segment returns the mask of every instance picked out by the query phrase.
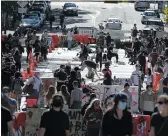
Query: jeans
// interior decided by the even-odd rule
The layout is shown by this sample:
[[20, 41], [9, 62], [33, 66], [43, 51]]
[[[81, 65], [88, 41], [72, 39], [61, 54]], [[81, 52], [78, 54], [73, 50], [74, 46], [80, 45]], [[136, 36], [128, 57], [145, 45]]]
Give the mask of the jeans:
[[70, 49], [72, 44], [72, 40], [68, 40], [68, 49]]

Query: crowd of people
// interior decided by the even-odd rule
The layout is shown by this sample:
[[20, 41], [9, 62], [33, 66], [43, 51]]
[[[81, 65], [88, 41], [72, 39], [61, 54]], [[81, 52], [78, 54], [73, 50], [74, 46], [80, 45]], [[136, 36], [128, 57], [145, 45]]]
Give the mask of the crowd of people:
[[[131, 79], [132, 84], [125, 83], [123, 90], [115, 94], [111, 94], [106, 97], [111, 97], [111, 102], [107, 105], [103, 105], [102, 100], [97, 97], [95, 92], [87, 87], [84, 80], [91, 79], [94, 83], [94, 77], [95, 73], [99, 78], [98, 70], [102, 71], [103, 78], [102, 85], [113, 85], [112, 71], [110, 68], [112, 56], [116, 58], [116, 63], [118, 63], [119, 57], [117, 53], [113, 51], [115, 44], [109, 33], [106, 37], [102, 35], [98, 36], [96, 51], [88, 49], [87, 45], [80, 43], [81, 49], [78, 55], [81, 62], [80, 66], [73, 67], [69, 64], [65, 65], [60, 65], [60, 68], [55, 70], [53, 74], [56, 82], [56, 86], [50, 85], [48, 89], [44, 91], [44, 84], [41, 79], [38, 71], [34, 72], [34, 76], [29, 79], [25, 84], [22, 79], [21, 69], [22, 55], [24, 49], [18, 39], [9, 35], [2, 40], [2, 108], [1, 106], [3, 129], [2, 134], [6, 136], [8, 131], [11, 136], [12, 134], [12, 119], [11, 115], [20, 108], [22, 93], [29, 94], [29, 95], [38, 99], [41, 92], [44, 93], [44, 98], [45, 102], [43, 107], [50, 108], [50, 110], [44, 113], [41, 118], [39, 136], [59, 135], [60, 136], [70, 136], [70, 127], [68, 115], [63, 111], [66, 109], [76, 109], [81, 110], [81, 114], [83, 115], [83, 120], [86, 125], [86, 135], [91, 136], [96, 136], [100, 135], [107, 136], [133, 136], [133, 124], [131, 112], [132, 98], [132, 93], [129, 89], [130, 86], [139, 86], [139, 96], [140, 100], [138, 113], [151, 116], [151, 123], [150, 136], [168, 136], [168, 76], [168, 39], [165, 37], [160, 39], [155, 36], [153, 32], [147, 37], [143, 37], [137, 30], [136, 24], [132, 31], [132, 42], [133, 44], [131, 49], [125, 48], [126, 56], [130, 58], [131, 64], [135, 64], [135, 71], [132, 72]], [[37, 61], [40, 58], [47, 60], [47, 52], [48, 46], [47, 39], [48, 35], [47, 30], [43, 32], [41, 40], [36, 35], [36, 31], [28, 31], [25, 42], [27, 54], [27, 63], [29, 59], [30, 52], [34, 52]], [[157, 90], [153, 90], [155, 72], [160, 74], [159, 89]], [[89, 97], [88, 101], [83, 105], [81, 104], [84, 92]], [[81, 77], [81, 73], [87, 66], [88, 72], [85, 79]], [[88, 57], [90, 53], [95, 53], [95, 60]], [[10, 92], [14, 92], [15, 96], [13, 99], [9, 97]], [[68, 48], [71, 49], [71, 40], [69, 37]], [[144, 87], [143, 83], [146, 86], [145, 91], [140, 91]], [[68, 35], [72, 35], [71, 30]], [[107, 51], [104, 50], [107, 46]], [[148, 61], [150, 65], [148, 68]]]

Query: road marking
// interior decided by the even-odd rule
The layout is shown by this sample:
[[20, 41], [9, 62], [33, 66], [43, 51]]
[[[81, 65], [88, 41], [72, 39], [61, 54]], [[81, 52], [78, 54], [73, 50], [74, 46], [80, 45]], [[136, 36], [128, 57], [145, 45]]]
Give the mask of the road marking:
[[89, 17], [90, 15], [92, 19], [92, 23], [95, 28], [96, 24], [96, 18], [100, 15], [100, 11], [96, 10], [94, 11], [96, 11], [96, 15], [89, 14]]

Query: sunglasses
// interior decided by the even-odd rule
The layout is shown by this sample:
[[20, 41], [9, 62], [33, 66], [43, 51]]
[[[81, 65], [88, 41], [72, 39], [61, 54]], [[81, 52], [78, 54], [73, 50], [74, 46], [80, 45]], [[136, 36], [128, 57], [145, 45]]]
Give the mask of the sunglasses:
[[95, 105], [100, 105], [100, 103], [95, 103]]
[[162, 105], [163, 104], [167, 104], [168, 102], [164, 102], [161, 101], [157, 102], [157, 104]]

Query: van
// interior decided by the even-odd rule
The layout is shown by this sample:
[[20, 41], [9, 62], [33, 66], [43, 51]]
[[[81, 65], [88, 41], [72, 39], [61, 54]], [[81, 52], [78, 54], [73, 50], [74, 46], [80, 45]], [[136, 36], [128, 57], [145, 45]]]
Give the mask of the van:
[[144, 11], [150, 8], [150, 2], [148, 1], [137, 1], [134, 3], [134, 7], [136, 11]]

